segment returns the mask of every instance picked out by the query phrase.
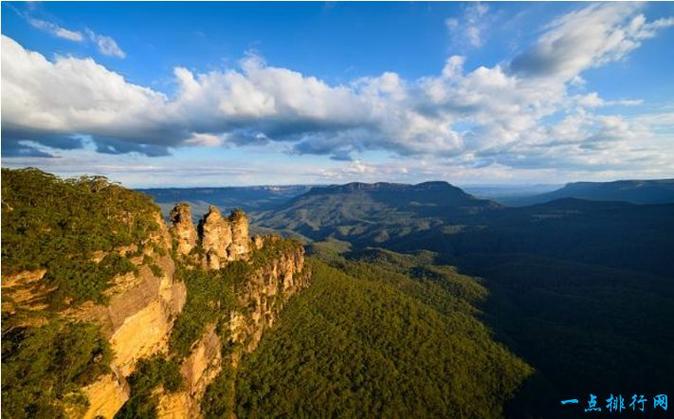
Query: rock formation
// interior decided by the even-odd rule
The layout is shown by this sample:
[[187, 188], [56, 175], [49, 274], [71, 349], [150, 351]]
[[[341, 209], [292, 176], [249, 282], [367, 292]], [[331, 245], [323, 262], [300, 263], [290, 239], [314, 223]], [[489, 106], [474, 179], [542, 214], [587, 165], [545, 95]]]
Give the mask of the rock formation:
[[217, 207], [211, 205], [208, 212], [200, 221], [198, 230], [200, 243], [204, 253], [206, 266], [210, 269], [219, 269], [221, 265], [232, 259], [230, 259], [228, 251], [232, 243], [232, 230], [231, 225], [228, 219], [223, 218], [221, 213]]
[[167, 419], [173, 419], [192, 418], [200, 416], [200, 402], [208, 386], [216, 377], [222, 368], [222, 357], [221, 353], [222, 343], [220, 338], [216, 333], [214, 324], [209, 324], [200, 338], [196, 343], [188, 357], [183, 360], [180, 370], [184, 383], [184, 389], [174, 393], [162, 393], [157, 410], [157, 417]]
[[[208, 325], [200, 339], [194, 344], [190, 353], [182, 362], [180, 369], [184, 379], [185, 388], [175, 393], [161, 395], [158, 410], [158, 417], [174, 419], [200, 417], [200, 402], [208, 386], [225, 367], [232, 374], [237, 368], [242, 356], [255, 350], [264, 332], [273, 325], [284, 305], [289, 298], [308, 284], [309, 277], [308, 272], [304, 270], [304, 251], [301, 246], [286, 252], [281, 252], [266, 263], [253, 271], [236, 291], [237, 301], [237, 309], [231, 311], [226, 326], [227, 352], [221, 352], [222, 338], [215, 331], [215, 325]], [[235, 386], [233, 381], [231, 384], [234, 398]]]
[[240, 210], [236, 210], [231, 213], [229, 220], [230, 220], [232, 231], [232, 242], [228, 251], [229, 256], [231, 260], [236, 260], [244, 258], [250, 251], [249, 224], [248, 219], [244, 212]]
[[180, 254], [188, 256], [197, 243], [197, 233], [192, 220], [192, 215], [190, 206], [186, 203], [179, 203], [174, 207], [170, 213], [171, 227], [171, 231], [172, 237], [177, 241], [176, 251]]
[[[161, 418], [175, 418], [200, 417], [200, 402], [208, 386], [224, 368], [235, 371], [242, 356], [255, 350], [265, 330], [273, 325], [285, 303], [290, 297], [308, 284], [309, 275], [304, 269], [304, 249], [299, 245], [285, 248], [281, 251], [270, 251], [271, 256], [251, 272], [235, 291], [237, 308], [231, 311], [225, 326], [226, 335], [221, 337], [216, 333], [214, 325], [209, 325], [203, 335], [192, 347], [190, 354], [182, 360], [180, 370], [186, 387], [177, 393], [161, 393], [157, 415]], [[249, 238], [249, 225], [247, 217], [242, 211], [236, 210], [226, 219], [215, 206], [210, 206], [207, 214], [201, 219], [198, 229], [198, 240], [203, 258], [200, 264], [208, 269], [219, 269], [236, 260], [248, 260], [253, 251], [281, 244], [281, 238], [277, 236]], [[223, 338], [227, 341], [228, 352], [221, 352]], [[232, 398], [235, 393], [235, 385], [232, 381]]]
[[191, 219], [191, 211], [188, 204], [180, 203], [171, 211], [172, 233], [178, 244], [178, 252], [183, 255], [188, 255], [196, 245], [200, 245], [203, 265], [209, 269], [218, 269], [224, 266], [229, 262], [239, 260], [246, 260], [252, 250], [261, 248], [261, 238], [257, 243], [253, 242], [249, 236], [249, 225], [248, 218], [242, 210], [234, 210], [229, 217], [224, 217], [218, 208], [210, 205], [208, 211], [199, 222], [197, 230], [193, 225]]

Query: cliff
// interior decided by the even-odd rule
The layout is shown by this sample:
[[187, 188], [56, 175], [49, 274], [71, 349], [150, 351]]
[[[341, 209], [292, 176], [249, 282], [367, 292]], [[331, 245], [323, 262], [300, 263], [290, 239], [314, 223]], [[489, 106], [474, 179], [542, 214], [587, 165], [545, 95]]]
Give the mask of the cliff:
[[[211, 207], [195, 229], [189, 205], [179, 203], [170, 213], [170, 224], [164, 223], [159, 210], [147, 197], [96, 177], [65, 181], [33, 169], [10, 171], [3, 169], [2, 235], [3, 243], [2, 308], [3, 324], [3, 403], [9, 416], [62, 416], [90, 418], [135, 417], [156, 413], [160, 417], [182, 418], [200, 417], [200, 404], [208, 387], [224, 370], [233, 371], [242, 355], [254, 350], [265, 330], [273, 324], [286, 300], [308, 283], [308, 273], [304, 271], [303, 246], [277, 237], [250, 237], [247, 216], [239, 210], [224, 218], [216, 207]], [[46, 355], [39, 370], [31, 369], [30, 364], [36, 353]]]
[[[170, 256], [171, 244], [169, 233], [158, 212], [155, 219], [160, 226], [159, 232], [151, 237], [140, 252], [135, 248], [123, 249], [124, 254], [134, 252], [141, 254], [130, 259], [139, 268], [136, 274], [126, 274], [114, 278], [112, 287], [105, 291], [109, 299], [107, 305], [85, 303], [80, 306], [68, 309], [62, 312], [64, 316], [79, 321], [87, 321], [100, 325], [102, 333], [108, 340], [114, 356], [110, 365], [111, 372], [85, 387], [83, 391], [88, 399], [89, 405], [82, 417], [87, 418], [106, 417], [111, 419], [129, 397], [131, 393], [126, 379], [134, 372], [138, 361], [157, 353], [166, 353], [168, 349], [168, 338], [175, 319], [182, 310], [186, 300], [186, 291], [185, 284], [174, 276], [175, 264]], [[154, 260], [155, 270], [141, 263], [149, 257]]]
[[237, 277], [231, 284], [233, 302], [231, 310], [221, 310], [222, 314], [207, 324], [198, 339], [191, 346], [189, 352], [180, 362], [180, 371], [185, 385], [181, 390], [174, 392], [160, 392], [157, 413], [160, 418], [201, 417], [200, 404], [208, 388], [218, 376], [226, 373], [231, 379], [224, 385], [231, 386], [232, 398], [235, 392], [234, 378], [239, 361], [242, 356], [255, 350], [264, 332], [273, 325], [285, 303], [292, 295], [308, 285], [309, 275], [304, 270], [304, 250], [301, 245], [273, 236], [250, 238], [248, 232], [248, 219], [242, 211], [235, 211], [226, 219], [216, 207], [210, 207], [208, 212], [199, 223], [198, 238], [204, 258], [196, 264], [211, 271], [218, 270], [223, 276], [215, 280], [223, 280], [227, 277]]

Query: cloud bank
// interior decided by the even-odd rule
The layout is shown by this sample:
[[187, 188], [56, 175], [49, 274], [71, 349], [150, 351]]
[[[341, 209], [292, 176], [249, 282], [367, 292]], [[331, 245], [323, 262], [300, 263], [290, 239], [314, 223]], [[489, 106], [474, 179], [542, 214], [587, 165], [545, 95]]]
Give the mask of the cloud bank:
[[[333, 160], [351, 160], [368, 151], [384, 151], [396, 156], [438, 159], [467, 167], [507, 167], [527, 170], [551, 167], [615, 169], [643, 165], [673, 165], [672, 146], [663, 148], [661, 135], [648, 118], [629, 118], [597, 111], [610, 106], [640, 105], [638, 100], [607, 101], [594, 92], [579, 92], [583, 71], [626, 58], [630, 52], [661, 30], [674, 25], [674, 18], [647, 21], [637, 5], [622, 2], [584, 6], [549, 23], [535, 43], [510, 61], [466, 71], [464, 56], [450, 56], [438, 74], [408, 81], [393, 72], [357, 79], [343, 85], [332, 85], [309, 75], [270, 65], [257, 55], [246, 56], [236, 67], [199, 74], [182, 67], [173, 69], [177, 92], [172, 96], [132, 83], [89, 58], [58, 56], [52, 60], [25, 48], [9, 37], [2, 36], [2, 117], [3, 157], [50, 157], [59, 150], [80, 148], [91, 142], [98, 153], [164, 156], [181, 147], [235, 147], [275, 143], [284, 147], [288, 153], [330, 156]], [[124, 57], [124, 53], [111, 38], [88, 33], [104, 54]], [[488, 9], [475, 4], [475, 20], [466, 22], [474, 27]], [[482, 42], [479, 33], [467, 33], [468, 41], [476, 47]]]

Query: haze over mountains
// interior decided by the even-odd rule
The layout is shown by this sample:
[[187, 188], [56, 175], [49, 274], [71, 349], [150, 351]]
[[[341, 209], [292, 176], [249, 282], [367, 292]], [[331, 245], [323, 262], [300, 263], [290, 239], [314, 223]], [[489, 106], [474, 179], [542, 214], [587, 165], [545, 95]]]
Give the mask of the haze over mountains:
[[507, 205], [521, 206], [547, 202], [562, 198], [574, 198], [601, 201], [623, 201], [638, 204], [661, 204], [674, 202], [674, 179], [661, 179], [659, 180], [622, 180], [610, 182], [577, 182], [569, 183], [560, 189], [545, 193], [528, 196], [504, 196], [498, 200]]
[[[657, 179], [655, 180], [623, 180], [607, 182], [572, 182], [560, 187], [555, 185], [501, 185], [487, 186], [473, 185], [461, 188], [475, 197], [492, 200], [506, 206], [523, 206], [547, 202], [562, 198], [574, 198], [601, 201], [621, 201], [640, 204], [674, 203], [674, 179]], [[263, 211], [276, 208], [309, 191], [313, 188], [320, 190], [327, 188], [346, 188], [348, 185], [268, 185], [266, 186], [174, 188], [151, 188], [138, 190], [152, 196], [165, 213], [173, 203], [181, 201], [189, 202], [199, 208], [206, 208], [209, 203], [230, 209], [239, 207], [247, 211]], [[377, 188], [373, 185], [396, 185], [384, 182], [375, 184], [355, 183], [349, 185], [360, 185], [361, 190]], [[426, 182], [418, 185], [430, 185], [443, 182]]]

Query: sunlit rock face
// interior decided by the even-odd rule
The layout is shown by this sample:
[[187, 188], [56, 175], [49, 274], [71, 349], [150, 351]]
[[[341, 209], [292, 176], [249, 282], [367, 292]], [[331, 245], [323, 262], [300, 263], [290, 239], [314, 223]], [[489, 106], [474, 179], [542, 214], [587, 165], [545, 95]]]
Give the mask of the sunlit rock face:
[[[201, 403], [207, 388], [224, 368], [230, 371], [233, 377], [243, 355], [255, 351], [263, 335], [277, 320], [285, 304], [291, 297], [309, 284], [310, 272], [304, 268], [304, 248], [299, 245], [277, 253], [263, 264], [247, 274], [235, 291], [236, 297], [236, 306], [228, 315], [228, 320], [219, 332], [213, 324], [209, 324], [201, 336], [193, 345], [190, 352], [180, 363], [180, 370], [185, 385], [179, 391], [171, 393], [160, 392], [157, 416], [163, 419], [196, 418], [202, 417]], [[252, 242], [256, 246], [266, 242], [270, 246], [280, 239], [276, 236], [269, 236]], [[236, 386], [233, 380], [231, 384], [231, 397], [235, 398]], [[230, 417], [234, 417], [234, 412], [230, 412]]]
[[231, 344], [242, 345], [244, 352], [251, 352], [255, 350], [265, 330], [274, 324], [285, 302], [293, 295], [309, 284], [309, 275], [304, 269], [304, 250], [301, 246], [296, 249], [286, 251], [274, 258], [250, 275], [237, 292], [237, 306], [247, 308], [246, 312], [236, 310], [232, 312], [229, 330]]
[[214, 324], [209, 324], [203, 334], [194, 345], [190, 354], [182, 360], [180, 371], [185, 383], [181, 390], [173, 393], [162, 392], [160, 396], [157, 411], [157, 417], [167, 419], [194, 418], [201, 417], [200, 408], [200, 402], [208, 386], [215, 378], [222, 369], [221, 349], [222, 345], [220, 337], [216, 333]]
[[[186, 300], [186, 291], [185, 284], [174, 276], [175, 264], [171, 255], [171, 234], [157, 212], [155, 220], [161, 228], [151, 236], [143, 248], [141, 254], [130, 259], [138, 268], [138, 273], [122, 275], [114, 278], [112, 287], [105, 292], [109, 299], [107, 306], [88, 303], [77, 308], [69, 309], [63, 312], [64, 316], [78, 320], [91, 321], [100, 325], [102, 331], [108, 339], [114, 355], [111, 365], [111, 373], [103, 376], [82, 390], [89, 400], [89, 406], [83, 415], [79, 414], [70, 416], [87, 418], [104, 417], [113, 417], [130, 396], [130, 389], [126, 379], [135, 371], [138, 360], [159, 353], [165, 353], [168, 349], [168, 339], [176, 317], [181, 312]], [[152, 257], [160, 271], [156, 273], [142, 263], [145, 257]], [[136, 251], [136, 248], [118, 249], [124, 253]], [[181, 217], [186, 215], [183, 207]]]
[[228, 254], [229, 260], [233, 260], [246, 259], [251, 250], [251, 240], [249, 236], [249, 223], [248, 218], [243, 211], [236, 210], [231, 213], [229, 219], [232, 232], [232, 241], [228, 249]]
[[170, 213], [171, 229], [170, 228], [172, 236], [177, 243], [176, 250], [179, 254], [185, 255], [189, 255], [192, 250], [197, 244], [197, 232], [192, 221], [192, 215], [190, 206], [186, 203], [179, 203], [174, 207]]
[[200, 221], [198, 229], [200, 243], [204, 254], [206, 266], [210, 269], [219, 269], [221, 265], [229, 260], [228, 255], [228, 249], [231, 245], [232, 241], [232, 229], [229, 220], [223, 217], [219, 209], [214, 206], [209, 206], [209, 210]]
[[192, 222], [192, 216], [189, 204], [181, 203], [175, 206], [170, 215], [172, 225], [171, 230], [176, 246], [177, 253], [184, 256], [193, 255], [193, 249], [197, 248], [201, 264], [208, 269], [219, 269], [229, 262], [239, 260], [247, 260], [251, 251], [261, 248], [263, 243], [261, 237], [255, 242], [249, 237], [249, 223], [248, 218], [242, 210], [235, 210], [227, 217], [223, 216], [220, 210], [216, 207], [211, 205], [208, 211], [200, 220], [196, 229]]

